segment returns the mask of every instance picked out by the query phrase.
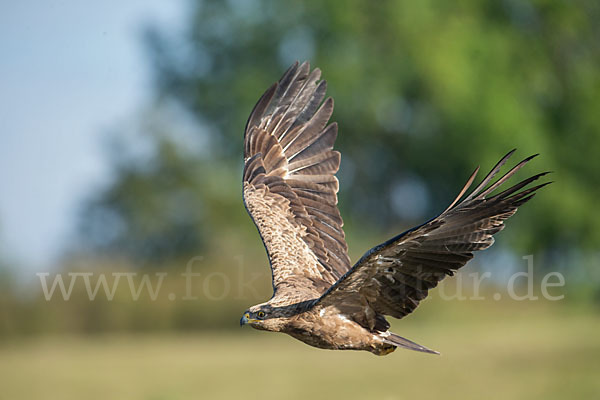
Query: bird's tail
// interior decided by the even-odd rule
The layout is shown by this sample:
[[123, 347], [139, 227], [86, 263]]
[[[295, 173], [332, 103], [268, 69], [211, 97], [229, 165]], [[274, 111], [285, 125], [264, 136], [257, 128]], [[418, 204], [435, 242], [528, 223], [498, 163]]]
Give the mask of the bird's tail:
[[422, 352], [433, 354], [440, 354], [439, 352], [429, 349], [424, 346], [418, 344], [400, 336], [388, 331], [388, 332], [382, 334], [382, 338], [385, 343], [398, 347], [412, 350]]

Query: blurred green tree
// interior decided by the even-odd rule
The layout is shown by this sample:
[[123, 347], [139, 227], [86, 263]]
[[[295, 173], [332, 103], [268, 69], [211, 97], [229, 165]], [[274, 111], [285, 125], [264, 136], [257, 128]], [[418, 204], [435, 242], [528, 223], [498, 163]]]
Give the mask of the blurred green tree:
[[[515, 250], [550, 253], [570, 249], [594, 249], [600, 241], [600, 213], [592, 211], [600, 194], [597, 176], [600, 150], [600, 6], [597, 1], [523, 0], [439, 2], [433, 1], [324, 1], [284, 2], [273, 0], [207, 0], [189, 3], [189, 16], [180, 32], [163, 32], [151, 27], [145, 36], [155, 73], [157, 104], [176, 102], [191, 114], [209, 137], [202, 162], [180, 156], [183, 150], [159, 135], [155, 151], [141, 163], [119, 160], [114, 182], [91, 201], [81, 217], [92, 242], [117, 248], [132, 256], [166, 257], [195, 250], [217, 226], [237, 226], [240, 219], [227, 216], [227, 207], [241, 208], [239, 185], [243, 131], [246, 118], [260, 95], [293, 61], [307, 59], [323, 70], [336, 105], [333, 119], [341, 125], [336, 147], [343, 154], [340, 174], [342, 216], [349, 222], [394, 232], [418, 223], [444, 209], [477, 164], [485, 171], [510, 149], [518, 147], [517, 158], [542, 153], [526, 173], [554, 169], [556, 184], [548, 188], [514, 220], [510, 244]], [[93, 232], [109, 217], [116, 221], [111, 232]], [[216, 176], [222, 184], [205, 184]]]

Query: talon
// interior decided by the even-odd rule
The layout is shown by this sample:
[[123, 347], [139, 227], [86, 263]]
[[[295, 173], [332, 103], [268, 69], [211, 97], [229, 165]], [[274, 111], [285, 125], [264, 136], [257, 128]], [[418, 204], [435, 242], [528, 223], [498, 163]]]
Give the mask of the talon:
[[388, 355], [396, 350], [396, 347], [394, 346], [389, 346], [391, 347], [384, 348], [378, 353], [377, 354], [377, 355], [382, 356]]

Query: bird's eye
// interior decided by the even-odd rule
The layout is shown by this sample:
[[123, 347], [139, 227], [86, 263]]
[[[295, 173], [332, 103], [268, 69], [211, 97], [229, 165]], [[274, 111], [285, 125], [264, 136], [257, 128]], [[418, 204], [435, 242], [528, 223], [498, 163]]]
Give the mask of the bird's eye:
[[264, 318], [265, 314], [263, 311], [259, 311], [257, 314], [258, 318]]

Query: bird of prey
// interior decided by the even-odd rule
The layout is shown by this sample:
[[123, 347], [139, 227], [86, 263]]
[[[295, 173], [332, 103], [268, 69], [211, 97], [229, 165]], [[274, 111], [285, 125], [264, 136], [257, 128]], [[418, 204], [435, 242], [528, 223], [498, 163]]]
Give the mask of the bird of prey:
[[325, 97], [326, 85], [318, 68], [311, 71], [308, 62], [299, 65], [297, 61], [259, 99], [246, 123], [244, 143], [243, 198], [246, 209], [257, 227], [267, 252], [272, 273], [273, 295], [269, 301], [251, 307], [243, 314], [240, 323], [261, 330], [285, 333], [309, 345], [324, 349], [365, 350], [377, 355], [386, 355], [399, 347], [429, 353], [438, 353], [389, 331], [390, 325], [384, 316], [401, 318], [412, 312], [434, 287], [445, 277], [453, 274], [473, 257], [473, 252], [490, 247], [494, 241], [493, 235], [504, 228], [504, 221], [516, 212], [517, 207], [531, 199], [538, 189], [550, 182], [527, 188], [529, 184], [546, 174], [537, 174], [493, 195], [493, 191], [501, 186], [534, 156], [526, 158], [493, 183], [494, 177], [515, 150], [503, 157], [470, 194], [466, 194], [474, 180], [479, 167], [470, 177], [455, 200], [438, 216], [371, 249], [352, 267], [347, 251], [342, 219], [337, 208], [338, 181], [335, 176], [340, 164], [340, 153], [332, 149], [338, 132], [337, 123], [328, 124], [333, 108], [333, 99]]

